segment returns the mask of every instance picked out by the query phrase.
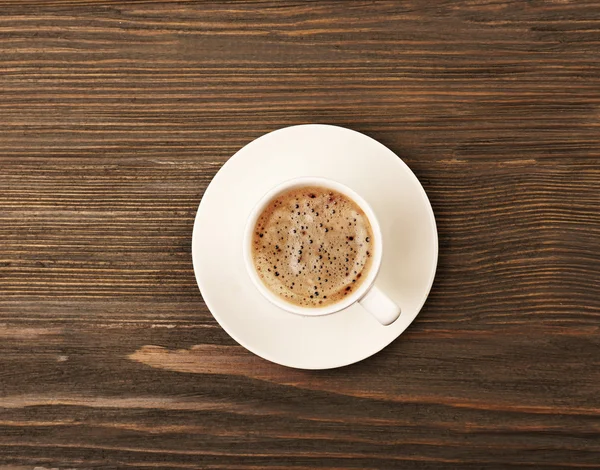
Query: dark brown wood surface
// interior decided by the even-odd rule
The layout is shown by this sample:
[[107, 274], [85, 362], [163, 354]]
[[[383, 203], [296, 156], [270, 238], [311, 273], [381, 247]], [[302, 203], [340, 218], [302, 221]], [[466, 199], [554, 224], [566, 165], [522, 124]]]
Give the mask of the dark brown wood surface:
[[[202, 468], [223, 469], [304, 468], [419, 469], [442, 468], [600, 468], [600, 3], [571, 1], [495, 1], [153, 2], [0, 0], [0, 467], [5, 468]], [[438, 221], [440, 252], [438, 274], [429, 299], [415, 322], [398, 340], [376, 356], [344, 369], [316, 372], [292, 370], [263, 361], [237, 345], [213, 320], [195, 284], [190, 253], [192, 223], [205, 187], [223, 163], [239, 148], [262, 134], [287, 125], [318, 122], [346, 126], [371, 135], [398, 153], [418, 176], [429, 195]]]

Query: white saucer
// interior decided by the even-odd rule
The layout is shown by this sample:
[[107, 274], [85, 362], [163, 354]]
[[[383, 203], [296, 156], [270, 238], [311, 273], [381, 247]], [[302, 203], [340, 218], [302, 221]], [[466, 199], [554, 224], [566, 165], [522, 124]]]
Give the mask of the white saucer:
[[[300, 125], [281, 129], [262, 136], [239, 150], [218, 172], [206, 190], [197, 213], [193, 230], [192, 251], [195, 275], [205, 302], [217, 321], [232, 338], [252, 352], [270, 361], [291, 367], [307, 369], [326, 369], [352, 364], [375, 354], [399, 336], [415, 318], [426, 300], [434, 279], [438, 255], [438, 241], [434, 215], [426, 193], [413, 173], [391, 150], [369, 137], [349, 129], [326, 125]], [[245, 224], [254, 205], [268, 191], [279, 183], [300, 176], [315, 176], [333, 179], [354, 189], [372, 206], [379, 220], [383, 234], [383, 261], [376, 283], [403, 309], [400, 318], [390, 326], [383, 326], [358, 304], [328, 316], [304, 317], [281, 310], [263, 297], [252, 283], [243, 263], [242, 242]]]

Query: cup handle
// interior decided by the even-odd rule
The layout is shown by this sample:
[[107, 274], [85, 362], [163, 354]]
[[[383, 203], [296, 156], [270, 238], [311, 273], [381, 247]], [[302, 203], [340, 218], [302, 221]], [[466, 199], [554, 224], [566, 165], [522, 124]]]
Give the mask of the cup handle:
[[373, 286], [363, 298], [359, 302], [363, 307], [379, 321], [382, 325], [387, 326], [394, 322], [399, 317], [401, 310], [399, 306], [394, 303], [391, 299], [376, 286]]

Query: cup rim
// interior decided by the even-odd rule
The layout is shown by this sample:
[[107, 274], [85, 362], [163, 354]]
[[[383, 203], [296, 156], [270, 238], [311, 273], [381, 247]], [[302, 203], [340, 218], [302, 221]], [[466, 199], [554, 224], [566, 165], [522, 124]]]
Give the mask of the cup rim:
[[[305, 316], [319, 316], [326, 315], [344, 310], [364, 297], [373, 286], [381, 265], [383, 250], [381, 229], [377, 218], [372, 208], [362, 197], [349, 187], [332, 179], [320, 177], [304, 176], [284, 181], [271, 189], [256, 203], [250, 214], [245, 227], [243, 241], [243, 253], [246, 269], [254, 285], [263, 296], [273, 304], [286, 311]], [[358, 289], [349, 297], [333, 304], [322, 307], [304, 307], [295, 305], [282, 299], [268, 289], [259, 277], [252, 258], [252, 234], [257, 221], [260, 215], [271, 200], [287, 190], [297, 187], [313, 185], [321, 186], [335, 190], [351, 198], [366, 214], [372, 229], [375, 240], [371, 267], [366, 278]]]

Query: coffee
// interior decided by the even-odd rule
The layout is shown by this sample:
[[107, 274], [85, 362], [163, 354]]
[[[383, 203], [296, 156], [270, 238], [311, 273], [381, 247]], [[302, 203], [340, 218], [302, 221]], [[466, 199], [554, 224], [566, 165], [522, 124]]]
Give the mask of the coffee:
[[322, 307], [336, 303], [354, 292], [366, 278], [371, 266], [374, 240], [371, 226], [365, 213], [353, 200], [341, 193], [324, 187], [305, 186], [286, 191], [270, 201], [258, 218], [252, 237], [252, 259], [258, 275], [265, 286], [273, 293], [294, 305], [305, 307]]

